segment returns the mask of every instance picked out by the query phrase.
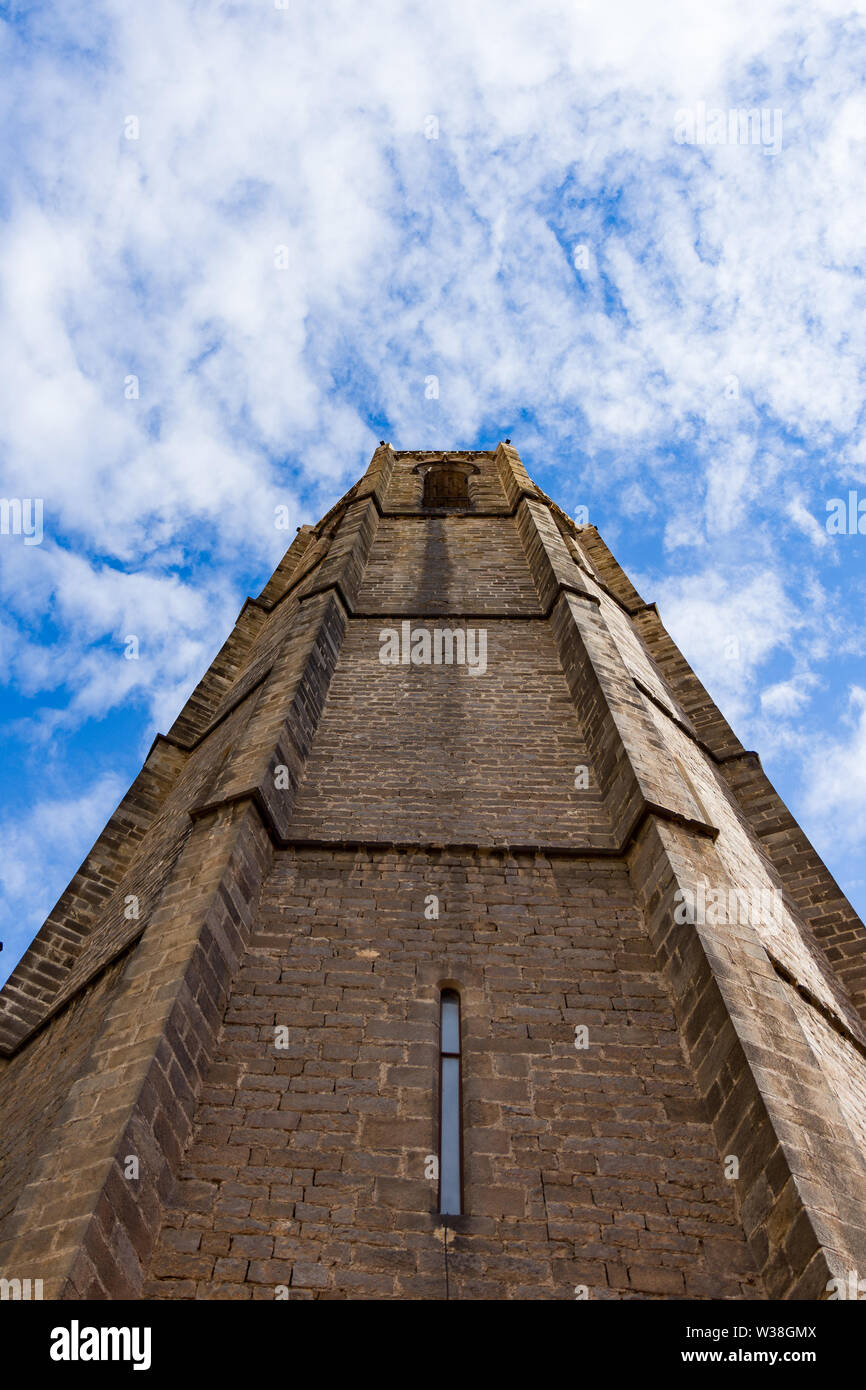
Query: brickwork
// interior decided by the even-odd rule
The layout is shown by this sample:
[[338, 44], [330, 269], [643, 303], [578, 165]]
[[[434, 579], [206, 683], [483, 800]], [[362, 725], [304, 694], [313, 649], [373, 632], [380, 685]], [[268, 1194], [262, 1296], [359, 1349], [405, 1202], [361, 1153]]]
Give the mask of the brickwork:
[[0, 1018], [0, 1054], [8, 1054], [58, 1006], [58, 997], [77, 962], [89, 952], [92, 941], [112, 903], [116, 901], [122, 881], [151, 837], [185, 761], [182, 754], [162, 744], [154, 749], [148, 761], [2, 991]]
[[99, 1033], [103, 1017], [122, 967], [122, 957], [73, 997], [70, 1003], [11, 1057], [0, 1062], [0, 1226], [13, 1209], [33, 1169], [40, 1147]]
[[360, 611], [397, 615], [402, 613], [457, 614], [540, 614], [541, 610], [521, 542], [510, 519], [459, 517], [433, 518], [421, 524], [391, 518], [381, 521], [358, 597]]
[[[0, 1268], [30, 1270], [44, 1280], [46, 1297], [100, 1298], [137, 1296], [160, 1220], [160, 1204], [187, 1141], [196, 1098], [213, 1049], [214, 1035], [257, 901], [256, 884], [266, 869], [269, 847], [254, 809], [232, 807], [198, 823], [185, 846], [181, 861], [137, 951], [127, 958], [96, 1036], [42, 1142], [26, 1186], [0, 1232]], [[140, 1164], [136, 1177], [128, 1179], [125, 1172], [130, 1156]]]
[[[390, 512], [422, 512], [423, 478], [418, 466], [427, 458], [444, 457], [423, 451], [398, 451], [395, 456], [395, 465], [383, 501], [384, 508]], [[508, 510], [508, 501], [497, 471], [490, 466], [493, 454], [462, 453], [458, 452], [449, 453], [447, 457], [471, 462], [480, 470], [470, 475], [468, 482], [470, 506], [472, 510]]]
[[[487, 635], [487, 670], [473, 676], [466, 666], [383, 665], [380, 660], [382, 619], [352, 621], [347, 632], [287, 833], [293, 838], [424, 840], [511, 844], [610, 845], [612, 833], [596, 779], [589, 791], [575, 788], [575, 767], [589, 765], [589, 754], [546, 623], [483, 620]], [[509, 742], [517, 703], [521, 708], [519, 745]]]
[[[648, 823], [631, 851], [631, 875], [673, 998], [681, 1035], [721, 1153], [734, 1156], [740, 1167], [735, 1189], [740, 1217], [769, 1298], [819, 1298], [829, 1279], [861, 1266], [866, 1258], [863, 1222], [864, 1163], [825, 1068], [800, 1027], [789, 995], [762, 946], [757, 932], [747, 924], [732, 932], [730, 923], [695, 925], [678, 921], [673, 899], [678, 886], [704, 877], [709, 883], [725, 883], [726, 875], [714, 845], [673, 825]], [[850, 1078], [838, 1071], [833, 1079], [850, 1091]]]
[[[425, 1156], [436, 1151], [438, 987], [444, 979], [458, 983], [463, 994], [466, 1211], [449, 1234], [450, 1296], [462, 1298], [571, 1298], [580, 1283], [596, 1298], [746, 1296], [761, 1293], [715, 1145], [683, 1055], [672, 1009], [622, 864], [510, 857], [309, 851], [279, 854], [263, 896], [261, 913], [233, 991], [186, 1158], [144, 1292], [153, 1298], [271, 1298], [282, 1284], [293, 1298], [444, 1298], [444, 1256], [435, 1185], [424, 1178]], [[439, 920], [425, 919], [425, 897], [439, 895]], [[576, 1024], [589, 1028], [589, 1049], [574, 1048]], [[274, 1047], [274, 1028], [287, 1028], [287, 1047]]]
[[[670, 694], [678, 701], [692, 728], [719, 762], [721, 773], [736, 797], [740, 811], [795, 902], [800, 918], [809, 925], [813, 938], [857, 1010], [861, 1020], [866, 1024], [866, 928], [762, 769], [757, 755], [746, 751], [666, 631], [657, 612], [650, 607], [635, 615], [634, 626], [654, 659]], [[580, 542], [624, 602], [635, 607], [643, 602], [592, 528], [583, 528]]]
[[[443, 1298], [447, 1247], [427, 1162], [437, 1154], [439, 990], [459, 991], [464, 1029], [464, 1212], [448, 1219], [448, 1291], [458, 1298], [794, 1298], [825, 1297], [828, 1280], [866, 1267], [866, 931], [781, 801], [593, 527], [577, 527], [530, 479], [515, 449], [504, 442], [494, 451], [437, 454], [378, 447], [365, 474], [315, 527], [302, 527], [259, 597], [247, 599], [228, 640], [145, 766], [0, 996], [0, 1274], [43, 1279], [49, 1298]], [[681, 916], [683, 895], [697, 888], [770, 895], [776, 907], [725, 920]], [[468, 477], [468, 498], [451, 485], [424, 511], [424, 470], [432, 463]], [[430, 658], [446, 626], [453, 660]], [[398, 656], [382, 659], [386, 635], [396, 633]]]

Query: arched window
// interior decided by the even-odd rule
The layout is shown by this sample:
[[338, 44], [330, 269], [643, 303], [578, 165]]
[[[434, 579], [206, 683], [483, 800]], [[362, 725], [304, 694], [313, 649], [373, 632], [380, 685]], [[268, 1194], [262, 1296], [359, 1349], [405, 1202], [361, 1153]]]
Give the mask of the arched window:
[[439, 1211], [443, 1214], [459, 1215], [462, 1211], [463, 1200], [462, 1165], [462, 1101], [460, 1000], [456, 990], [446, 989], [441, 992], [440, 1003], [440, 1120], [439, 1143]]
[[440, 508], [469, 507], [468, 478], [465, 468], [441, 466], [430, 468], [426, 473], [424, 479], [423, 507]]

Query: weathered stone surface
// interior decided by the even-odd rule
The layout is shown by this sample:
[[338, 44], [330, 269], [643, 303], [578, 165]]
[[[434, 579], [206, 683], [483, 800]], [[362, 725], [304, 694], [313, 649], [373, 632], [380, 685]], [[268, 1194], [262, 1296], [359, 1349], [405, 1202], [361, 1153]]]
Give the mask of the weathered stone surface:
[[[363, 477], [316, 527], [303, 527], [258, 599], [247, 600], [230, 637], [139, 777], [0, 997], [0, 1274], [43, 1279], [47, 1297], [193, 1299], [437, 1299], [449, 1290], [462, 1299], [661, 1299], [822, 1298], [830, 1278], [866, 1270], [866, 932], [770, 786], [593, 528], [576, 526], [533, 484], [513, 447], [443, 456], [380, 445]], [[427, 1160], [437, 1152], [439, 991], [460, 991], [463, 1025], [464, 1213], [443, 1225]], [[407, 622], [411, 643], [442, 628], [485, 631], [484, 670], [465, 661], [383, 663], [382, 632]], [[468, 503], [424, 508], [423, 469], [449, 457], [468, 475]], [[700, 884], [734, 903], [733, 915], [682, 920], [682, 900]]]

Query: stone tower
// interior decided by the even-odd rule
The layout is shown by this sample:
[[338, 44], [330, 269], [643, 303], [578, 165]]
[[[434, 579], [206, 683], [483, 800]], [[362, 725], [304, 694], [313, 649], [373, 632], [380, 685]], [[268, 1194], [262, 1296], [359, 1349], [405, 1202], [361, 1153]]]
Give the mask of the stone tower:
[[157, 738], [141, 772], [0, 996], [0, 1274], [42, 1280], [49, 1298], [445, 1298], [480, 1299], [827, 1298], [829, 1281], [866, 1271], [866, 965], [864, 928], [786, 808], [592, 526], [577, 527], [533, 484], [508, 441], [492, 452], [429, 453], [378, 448], [365, 475], [316, 527], [303, 527], [259, 597], [246, 601], [231, 635], [168, 734]]

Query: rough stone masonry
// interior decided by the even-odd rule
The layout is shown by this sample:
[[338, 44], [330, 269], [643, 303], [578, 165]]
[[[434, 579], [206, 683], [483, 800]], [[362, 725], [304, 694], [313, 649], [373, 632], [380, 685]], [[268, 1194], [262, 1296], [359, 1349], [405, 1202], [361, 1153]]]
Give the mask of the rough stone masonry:
[[[232, 633], [167, 735], [158, 737], [139, 775], [0, 996], [0, 1276], [42, 1282], [46, 1297], [68, 1299], [439, 1299], [447, 1296], [465, 1299], [818, 1299], [866, 1270], [866, 932], [792, 817], [592, 526], [577, 526], [533, 484], [512, 446], [484, 453], [377, 450], [366, 474], [316, 527], [303, 527], [260, 596], [246, 601]], [[441, 991], [460, 997], [462, 1212], [439, 1212]], [[772, 901], [774, 911], [726, 914], [705, 904]]]

